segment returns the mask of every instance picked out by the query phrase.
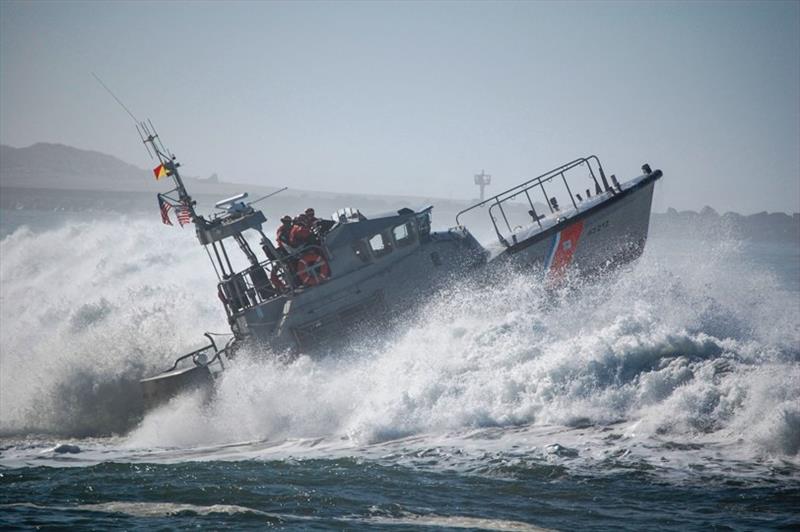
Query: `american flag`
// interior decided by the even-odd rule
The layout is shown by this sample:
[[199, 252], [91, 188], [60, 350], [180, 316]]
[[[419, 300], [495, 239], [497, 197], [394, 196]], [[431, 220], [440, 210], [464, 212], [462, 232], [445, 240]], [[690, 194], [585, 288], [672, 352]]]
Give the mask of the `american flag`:
[[176, 210], [178, 222], [180, 223], [181, 227], [186, 224], [191, 223], [191, 213], [189, 207], [185, 204], [183, 204], [178, 206]]
[[161, 213], [162, 223], [172, 226], [173, 224], [170, 219], [168, 214], [173, 205], [163, 199], [159, 193], [158, 198], [160, 211]]

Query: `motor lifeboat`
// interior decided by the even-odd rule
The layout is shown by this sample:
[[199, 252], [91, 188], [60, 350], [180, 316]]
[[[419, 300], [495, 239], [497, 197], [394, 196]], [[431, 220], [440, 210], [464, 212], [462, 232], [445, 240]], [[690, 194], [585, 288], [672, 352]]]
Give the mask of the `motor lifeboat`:
[[[592, 271], [630, 262], [642, 254], [647, 237], [654, 185], [663, 173], [642, 165], [642, 174], [621, 184], [613, 174], [608, 178], [597, 156], [580, 157], [460, 211], [453, 227], [432, 231], [432, 206], [406, 207], [378, 215], [366, 215], [353, 208], [343, 208], [311, 227], [307, 243], [290, 250], [278, 250], [262, 230], [266, 216], [246, 200], [246, 193], [217, 203], [220, 212], [210, 217], [199, 216], [180, 178], [174, 158], [161, 146], [154, 131], [146, 129], [143, 139], [169, 170], [180, 204], [192, 207], [191, 217], [200, 244], [206, 249], [218, 278], [217, 292], [224, 307], [231, 332], [229, 341], [220, 348], [210, 335], [208, 344], [179, 358], [168, 371], [142, 381], [146, 400], [151, 406], [164, 401], [186, 387], [208, 386], [241, 346], [249, 343], [268, 356], [286, 353], [322, 353], [363, 333], [368, 324], [384, 323], [429, 298], [432, 293], [450, 288], [454, 279], [468, 279], [510, 266], [531, 273], [531, 283], [543, 278], [556, 279], [569, 269]], [[467, 227], [467, 219], [489, 225], [497, 240], [491, 251], [480, 244]], [[245, 256], [247, 267], [236, 271], [228, 257], [237, 248]]]

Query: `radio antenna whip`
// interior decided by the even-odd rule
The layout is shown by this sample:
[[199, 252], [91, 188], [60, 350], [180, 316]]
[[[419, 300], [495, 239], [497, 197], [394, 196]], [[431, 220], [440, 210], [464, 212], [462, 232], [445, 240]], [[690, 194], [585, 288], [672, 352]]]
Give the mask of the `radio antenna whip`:
[[137, 125], [140, 124], [138, 120], [132, 113], [124, 104], [110, 89], [94, 72], [91, 72], [92, 75], [98, 82], [114, 99], [127, 113], [133, 120]]
[[[139, 121], [127, 107], [94, 72], [90, 73], [97, 81], [114, 99], [134, 121], [136, 128], [151, 158], [157, 158], [160, 164], [154, 171], [157, 180], [165, 175], [171, 177], [175, 184], [175, 189], [169, 192], [178, 192], [180, 201], [189, 211], [193, 222], [203, 224], [203, 218], [197, 215], [194, 206], [196, 202], [192, 200], [185, 187], [178, 170], [179, 164], [174, 156], [162, 143], [151, 121]], [[159, 198], [165, 195], [159, 194]]]
[[255, 200], [248, 203], [247, 205], [251, 205], [275, 195], [288, 189], [288, 187], [283, 187], [283, 188], [261, 197]]

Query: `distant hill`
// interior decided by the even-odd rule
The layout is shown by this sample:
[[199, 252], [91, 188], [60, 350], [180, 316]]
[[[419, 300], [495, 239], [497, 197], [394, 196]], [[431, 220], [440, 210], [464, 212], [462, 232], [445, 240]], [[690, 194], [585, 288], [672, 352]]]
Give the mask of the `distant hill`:
[[38, 143], [25, 148], [15, 148], [4, 145], [0, 146], [0, 186], [8, 187], [53, 188], [75, 189], [96, 188], [109, 190], [132, 189], [141, 189], [140, 183], [147, 178], [146, 171], [124, 162], [112, 156], [95, 151], [81, 150], [60, 144]]
[[[156, 181], [150, 171], [135, 166], [110, 155], [95, 151], [79, 149], [61, 144], [38, 143], [25, 148], [16, 148], [4, 145], [0, 146], [0, 186], [20, 188], [105, 191], [154, 192], [165, 190], [163, 184]], [[207, 179], [182, 176], [194, 193], [234, 193], [242, 189], [241, 185], [221, 183], [215, 174]], [[247, 185], [248, 189], [264, 194], [274, 191], [275, 187], [262, 187]]]
[[[92, 191], [163, 192], [165, 188], [164, 182], [157, 182], [150, 171], [135, 166], [110, 155], [95, 151], [84, 150], [61, 144], [39, 143], [25, 148], [16, 148], [0, 144], [0, 187], [81, 191]], [[193, 195], [213, 195], [223, 197], [246, 191], [254, 198], [273, 192], [282, 187], [220, 182], [216, 173], [205, 179], [182, 175], [184, 182]], [[318, 198], [325, 200], [335, 200], [343, 198], [365, 198], [369, 201], [382, 201], [385, 196], [327, 192], [293, 188], [282, 193], [282, 197]], [[433, 198], [414, 196], [397, 196], [393, 200], [414, 204], [432, 202]]]
[[[8, 209], [28, 209], [75, 212], [151, 212], [156, 204], [155, 195], [169, 188], [169, 183], [157, 182], [150, 171], [132, 165], [110, 155], [95, 151], [84, 150], [60, 144], [38, 143], [25, 148], [16, 148], [4, 145], [0, 146], [0, 207]], [[259, 205], [274, 217], [284, 214], [296, 214], [313, 205], [323, 217], [342, 207], [357, 207], [366, 213], [386, 212], [400, 208], [436, 204], [439, 220], [444, 224], [451, 224], [456, 212], [464, 208], [469, 202], [414, 196], [388, 196], [325, 192], [292, 188], [279, 195], [275, 200], [265, 202]], [[220, 182], [218, 176], [214, 174], [206, 180], [182, 175], [185, 184], [203, 212], [211, 211], [216, 201], [246, 191], [252, 200], [276, 191], [278, 187]]]
[[[154, 180], [152, 173], [107, 154], [58, 144], [38, 143], [26, 148], [0, 147], [0, 207], [7, 209], [29, 209], [80, 212], [146, 212], [151, 214], [156, 210], [155, 193], [165, 191], [165, 184]], [[670, 209], [665, 213], [653, 213], [650, 233], [656, 237], [679, 238], [711, 238], [727, 236], [755, 240], [776, 240], [800, 243], [800, 214], [762, 213], [746, 216], [730, 212], [720, 215], [712, 207], [706, 207], [699, 212]], [[260, 205], [273, 220], [284, 214], [296, 214], [310, 206], [316, 207], [318, 215], [325, 216], [342, 207], [355, 207], [368, 214], [395, 210], [401, 207], [435, 206], [435, 218], [438, 226], [453, 225], [456, 213], [473, 202], [414, 196], [384, 196], [291, 189]], [[273, 187], [219, 182], [216, 174], [207, 179], [183, 177], [187, 187], [204, 212], [209, 212], [217, 200], [247, 190], [252, 200], [277, 190]], [[483, 228], [470, 225], [470, 229], [478, 233], [486, 232], [492, 226], [485, 222]], [[528, 208], [521, 203], [512, 207], [524, 218]], [[537, 209], [544, 213], [545, 206], [537, 204]]]

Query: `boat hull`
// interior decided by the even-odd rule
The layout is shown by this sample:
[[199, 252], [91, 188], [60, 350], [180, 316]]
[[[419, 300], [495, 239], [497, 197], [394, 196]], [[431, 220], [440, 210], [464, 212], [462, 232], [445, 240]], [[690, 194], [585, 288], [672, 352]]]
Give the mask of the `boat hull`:
[[642, 254], [648, 233], [654, 186], [661, 173], [656, 171], [598, 204], [563, 219], [551, 227], [516, 242], [495, 257], [491, 264], [507, 266], [511, 264], [526, 271], [533, 270], [544, 272], [549, 276], [561, 276], [569, 267], [585, 273], [609, 269], [636, 259]]
[[546, 272], [550, 278], [560, 278], [569, 267], [584, 274], [607, 269], [632, 261], [641, 255], [647, 238], [654, 185], [662, 172], [656, 171], [625, 184], [621, 189], [595, 198], [581, 209], [567, 213], [554, 224], [538, 232], [527, 232], [527, 238], [516, 238], [515, 243], [488, 261], [483, 247], [463, 228], [433, 235], [429, 241], [390, 266], [381, 267], [376, 263], [337, 283], [326, 283], [288, 298], [269, 310], [256, 307], [243, 316], [242, 330], [246, 330], [251, 338], [277, 352], [286, 350], [308, 352], [329, 349], [356, 337], [385, 336], [386, 324], [400, 322], [405, 311], [414, 308], [436, 291], [458, 284], [477, 282], [495, 273], [506, 274], [509, 265], [521, 272]]
[[208, 367], [194, 365], [172, 370], [141, 380], [142, 390], [145, 408], [149, 410], [188, 390], [201, 390], [207, 394], [213, 387], [213, 377]]
[[281, 300], [270, 309], [255, 307], [244, 314], [240, 328], [247, 331], [253, 339], [277, 352], [286, 351], [306, 352], [331, 350], [355, 337], [386, 336], [390, 324], [401, 322], [405, 313], [441, 289], [466, 278], [485, 267], [487, 252], [466, 230], [452, 229], [445, 232], [435, 233], [422, 245], [404, 253], [401, 259], [385, 265], [377, 261], [337, 282], [324, 283]]

